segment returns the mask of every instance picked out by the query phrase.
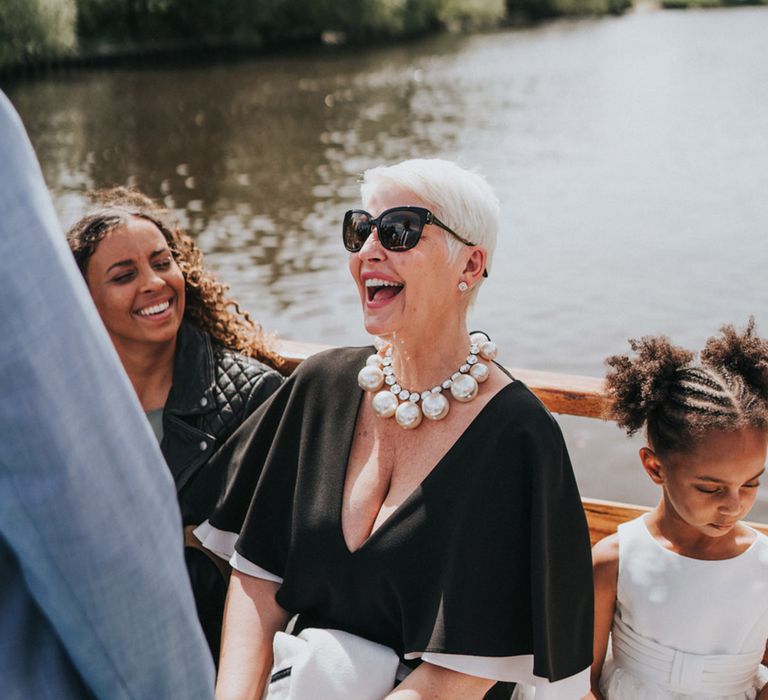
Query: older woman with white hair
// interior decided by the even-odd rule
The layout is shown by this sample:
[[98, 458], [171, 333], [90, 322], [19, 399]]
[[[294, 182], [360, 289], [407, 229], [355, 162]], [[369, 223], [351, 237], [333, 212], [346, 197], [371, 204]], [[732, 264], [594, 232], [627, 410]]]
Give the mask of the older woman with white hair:
[[[349, 210], [343, 220], [343, 237], [368, 332], [377, 338], [377, 347], [335, 349], [309, 358], [262, 409], [246, 422], [218, 457], [230, 463], [230, 489], [213, 517], [197, 531], [206, 546], [231, 560], [234, 569], [229, 588], [217, 697], [223, 699], [273, 697], [320, 700], [508, 698], [515, 681], [537, 686], [537, 698], [575, 699], [588, 692], [591, 656], [592, 592], [588, 532], [566, 448], [556, 422], [526, 386], [493, 361], [498, 349], [486, 334], [467, 332], [467, 310], [490, 269], [499, 218], [498, 200], [484, 178], [443, 160], [411, 160], [366, 171], [362, 188], [363, 209]], [[297, 615], [291, 637], [280, 631]]]

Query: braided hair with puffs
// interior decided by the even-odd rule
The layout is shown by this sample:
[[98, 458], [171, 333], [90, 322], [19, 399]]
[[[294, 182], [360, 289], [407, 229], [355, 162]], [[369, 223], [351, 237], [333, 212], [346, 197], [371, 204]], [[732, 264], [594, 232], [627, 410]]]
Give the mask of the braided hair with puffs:
[[258, 323], [254, 322], [246, 311], [242, 310], [237, 301], [227, 296], [229, 286], [217, 280], [214, 274], [204, 266], [202, 253], [191, 238], [181, 230], [172, 214], [138, 191], [123, 186], [91, 193], [91, 198], [97, 202], [99, 207], [75, 223], [67, 233], [67, 241], [81, 272], [85, 277], [89, 260], [104, 237], [132, 217], [148, 220], [156, 226], [166, 239], [169, 248], [184, 277], [186, 302], [185, 318], [202, 330], [210, 334], [214, 341], [227, 348], [255, 358], [280, 369], [282, 362]]
[[649, 336], [629, 341], [634, 357], [628, 354], [611, 356], [605, 361], [609, 368], [606, 378], [606, 386], [613, 403], [610, 416], [631, 436], [645, 426], [649, 446], [659, 455], [684, 452], [690, 449], [703, 434], [711, 430], [731, 431], [751, 427], [768, 430], [768, 342], [755, 334], [754, 321], [752, 317], [741, 334], [731, 325], [723, 326], [719, 335], [709, 339], [700, 354], [700, 364], [695, 364], [693, 352], [673, 345], [666, 336]]

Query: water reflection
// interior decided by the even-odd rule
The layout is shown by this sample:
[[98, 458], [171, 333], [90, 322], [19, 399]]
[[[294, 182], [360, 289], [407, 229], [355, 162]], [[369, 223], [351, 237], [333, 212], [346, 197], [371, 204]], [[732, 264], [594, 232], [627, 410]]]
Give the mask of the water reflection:
[[[205, 67], [140, 70], [92, 71], [19, 88], [11, 95], [24, 117], [43, 162], [46, 178], [53, 187], [62, 219], [67, 223], [83, 211], [82, 193], [89, 188], [125, 183], [134, 184], [178, 211], [184, 223], [250, 307], [263, 308], [265, 289], [276, 314], [293, 308], [299, 318], [328, 313], [328, 290], [338, 282], [338, 270], [343, 261], [336, 234], [339, 212], [357, 198], [357, 176], [373, 163], [404, 158], [415, 152], [438, 152], [456, 138], [461, 123], [457, 89], [424, 85], [414, 64], [422, 54], [432, 58], [459, 51], [463, 39], [432, 41], [430, 49], [403, 46], [390, 51], [342, 52], [257, 60]], [[353, 298], [342, 292], [345, 305]]]
[[[768, 200], [762, 191], [768, 178], [768, 7], [722, 11], [636, 14], [620, 18], [555, 23], [531, 29], [464, 37], [447, 36], [411, 44], [248, 60], [226, 64], [77, 72], [10, 87], [9, 94], [27, 124], [64, 224], [81, 214], [86, 189], [130, 182], [177, 209], [213, 264], [256, 317], [285, 336], [338, 344], [363, 341], [357, 295], [349, 281], [337, 227], [342, 212], [357, 202], [357, 177], [366, 167], [407, 157], [440, 155], [480, 169], [498, 189], [505, 222], [493, 269], [472, 322], [493, 332], [509, 365], [599, 375], [603, 356], [624, 348], [627, 336], [667, 331], [682, 343], [697, 347], [724, 321], [742, 322], [753, 312], [763, 333], [768, 333], [768, 301], [764, 286]], [[612, 427], [571, 418], [563, 423], [587, 493], [632, 499], [652, 497], [629, 443]]]

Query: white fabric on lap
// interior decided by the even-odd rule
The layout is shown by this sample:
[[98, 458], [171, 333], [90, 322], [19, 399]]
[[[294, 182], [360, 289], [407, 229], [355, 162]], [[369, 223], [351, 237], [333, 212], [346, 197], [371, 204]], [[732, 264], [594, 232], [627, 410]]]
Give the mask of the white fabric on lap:
[[393, 689], [399, 662], [397, 654], [390, 648], [340, 630], [308, 628], [295, 637], [278, 631], [273, 641], [274, 659], [271, 679], [264, 700], [338, 700], [342, 698], [353, 698], [357, 700], [380, 700]]

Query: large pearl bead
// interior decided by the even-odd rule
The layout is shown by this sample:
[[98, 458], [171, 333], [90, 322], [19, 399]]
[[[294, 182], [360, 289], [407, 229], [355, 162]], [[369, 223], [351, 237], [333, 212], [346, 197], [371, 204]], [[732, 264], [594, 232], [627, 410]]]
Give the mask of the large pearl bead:
[[382, 367], [383, 363], [383, 359], [377, 354], [373, 354], [368, 356], [366, 360], [366, 365], [371, 366]]
[[479, 348], [479, 352], [480, 356], [489, 361], [495, 359], [497, 352], [497, 345], [492, 341], [488, 340], [480, 344]]
[[470, 368], [469, 374], [479, 383], [483, 383], [488, 379], [490, 372], [488, 366], [484, 364], [480, 363], [476, 363]]
[[477, 331], [470, 336], [470, 340], [473, 345], [480, 345], [485, 342], [490, 340], [488, 336], [482, 331]]
[[450, 390], [454, 398], [460, 402], [468, 402], [474, 399], [478, 392], [478, 383], [473, 377], [467, 374], [462, 374], [453, 381]]
[[448, 414], [449, 408], [449, 403], [445, 396], [440, 393], [431, 393], [422, 400], [422, 410], [426, 418], [436, 421], [442, 419]]
[[423, 414], [418, 405], [410, 401], [406, 401], [398, 406], [395, 413], [395, 419], [400, 426], [405, 429], [414, 429], [421, 423]]
[[370, 392], [378, 391], [384, 383], [384, 375], [382, 370], [380, 367], [372, 365], [367, 365], [359, 371], [357, 379], [358, 381], [358, 385], [364, 390]]
[[394, 415], [398, 406], [398, 401], [396, 396], [392, 392], [385, 390], [375, 394], [372, 400], [372, 409], [377, 416], [384, 418], [388, 418]]

